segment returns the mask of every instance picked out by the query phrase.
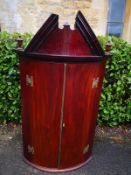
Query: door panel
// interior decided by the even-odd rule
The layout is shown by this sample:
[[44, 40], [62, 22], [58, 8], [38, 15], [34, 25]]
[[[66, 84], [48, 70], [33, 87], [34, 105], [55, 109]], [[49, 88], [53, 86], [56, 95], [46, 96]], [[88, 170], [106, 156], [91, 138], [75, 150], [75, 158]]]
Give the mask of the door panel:
[[105, 69], [104, 70], [105, 62], [101, 63], [97, 63], [81, 64], [74, 65], [76, 64], [67, 64], [66, 81], [65, 93], [64, 108], [63, 126], [62, 136], [61, 159], [61, 164], [60, 168], [65, 168], [74, 166], [84, 162], [90, 156], [95, 129], [97, 112], [98, 112], [98, 107], [101, 89], [102, 83], [102, 79]]
[[[60, 120], [61, 106], [62, 93], [63, 77], [63, 65], [61, 64], [46, 63], [39, 61], [33, 60], [29, 62], [25, 59], [21, 59], [20, 68], [21, 73], [22, 101], [22, 113], [23, 129], [24, 151], [25, 157], [31, 162], [41, 166], [55, 168], [57, 167], [58, 159], [59, 137]], [[32, 77], [33, 81], [33, 86], [31, 86], [26, 82], [27, 78], [26, 78], [28, 74], [28, 79]]]

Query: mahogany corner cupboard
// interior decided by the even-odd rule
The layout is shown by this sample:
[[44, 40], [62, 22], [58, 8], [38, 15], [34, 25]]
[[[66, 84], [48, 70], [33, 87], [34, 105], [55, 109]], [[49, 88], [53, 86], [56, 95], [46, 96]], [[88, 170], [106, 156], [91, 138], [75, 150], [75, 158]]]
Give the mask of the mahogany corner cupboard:
[[21, 92], [22, 122], [24, 156], [27, 163], [41, 170], [52, 172], [59, 172], [72, 170], [80, 167], [88, 162], [91, 158], [92, 149], [99, 103], [107, 56], [102, 49], [99, 42], [88, 23], [80, 11], [77, 14], [75, 24], [75, 29], [71, 31], [70, 26], [66, 25], [61, 29], [58, 28], [58, 15], [52, 14], [36, 34], [25, 49], [19, 48], [15, 50], [20, 55], [20, 70]]

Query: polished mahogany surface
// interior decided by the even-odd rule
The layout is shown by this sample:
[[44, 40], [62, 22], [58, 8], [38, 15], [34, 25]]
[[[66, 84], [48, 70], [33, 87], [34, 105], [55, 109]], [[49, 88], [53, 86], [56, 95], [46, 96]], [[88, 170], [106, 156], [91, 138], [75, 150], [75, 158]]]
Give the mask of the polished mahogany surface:
[[[45, 54], [58, 55], [65, 56], [63, 55], [70, 56], [75, 56], [73, 57], [79, 56], [83, 56], [92, 55], [91, 50], [86, 42], [80, 33], [77, 29], [73, 30], [70, 29], [70, 26], [64, 26], [64, 28], [62, 29], [58, 29], [60, 28], [55, 29], [47, 39], [38, 51], [41, 53]], [[52, 39], [53, 37], [53, 41]]]
[[[24, 146], [24, 155], [31, 161], [39, 165], [43, 165], [49, 167], [57, 167], [57, 162], [59, 142], [59, 135], [60, 119], [62, 91], [63, 75], [62, 76], [63, 69], [63, 65], [55, 65], [51, 63], [45, 64], [42, 62], [37, 62], [32, 60], [31, 62], [25, 59], [21, 59], [20, 66], [21, 76], [21, 80], [22, 94], [21, 92], [22, 100], [22, 118]], [[33, 86], [27, 85], [26, 78], [27, 74], [28, 75], [33, 77]], [[34, 149], [34, 153], [29, 152], [28, 148], [29, 146]]]
[[[71, 64], [67, 65], [66, 84], [64, 107], [64, 117], [63, 122], [65, 126], [63, 129], [62, 143], [61, 164], [61, 168], [65, 168], [79, 164], [80, 162], [84, 162], [91, 154], [93, 137], [95, 130], [96, 120], [101, 89], [104, 72], [105, 63], [101, 63], [93, 63], [86, 65], [88, 64]], [[98, 87], [96, 87], [92, 88], [93, 79], [97, 79], [99, 77]], [[84, 153], [84, 149], [89, 145], [89, 149], [88, 151]]]
[[[24, 154], [26, 158], [35, 164], [38, 165], [51, 168], [67, 168], [75, 166], [87, 160], [91, 155], [93, 137], [95, 130], [96, 120], [101, 89], [102, 85], [102, 81], [104, 73], [105, 62], [85, 64], [67, 64], [66, 69], [64, 103], [63, 113], [62, 130], [60, 130], [61, 114], [62, 99], [62, 95], [64, 76], [64, 66], [63, 64], [39, 62], [35, 60], [29, 61], [26, 59], [21, 59], [20, 66], [21, 75], [22, 99], [23, 138], [24, 142]], [[26, 80], [26, 75], [33, 76], [33, 87], [27, 85]], [[92, 87], [93, 79], [97, 79], [99, 76], [99, 80], [98, 87]], [[60, 132], [62, 132], [61, 152], [59, 156]], [[34, 153], [29, 152], [28, 147], [29, 146], [33, 147]], [[84, 153], [84, 149], [88, 146], [89, 144], [89, 150]]]
[[21, 91], [22, 123], [23, 136], [24, 156], [31, 165], [39, 169], [47, 171], [68, 171], [79, 167], [85, 164], [91, 157], [94, 136], [99, 103], [103, 79], [105, 71], [106, 57], [96, 37], [81, 12], [78, 12], [75, 25], [75, 30], [71, 30], [69, 26], [64, 26], [63, 30], [58, 28], [58, 15], [51, 15], [51, 16], [37, 33], [24, 51], [22, 48], [15, 51], [20, 55], [20, 69]]

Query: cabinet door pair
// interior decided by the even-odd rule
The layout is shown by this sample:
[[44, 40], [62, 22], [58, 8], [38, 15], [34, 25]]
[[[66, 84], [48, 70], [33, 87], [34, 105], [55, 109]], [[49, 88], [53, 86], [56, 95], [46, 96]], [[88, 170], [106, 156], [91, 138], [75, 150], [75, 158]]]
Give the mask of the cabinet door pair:
[[94, 133], [96, 123], [96, 119], [102, 83], [102, 79], [104, 72], [104, 67], [105, 63], [103, 62], [83, 64], [73, 64], [51, 63], [40, 61], [21, 59], [20, 62], [21, 97], [22, 113], [23, 138], [24, 148], [24, 155], [27, 160], [39, 166], [50, 168], [67, 168], [71, 167], [76, 166], [86, 161], [91, 155]]

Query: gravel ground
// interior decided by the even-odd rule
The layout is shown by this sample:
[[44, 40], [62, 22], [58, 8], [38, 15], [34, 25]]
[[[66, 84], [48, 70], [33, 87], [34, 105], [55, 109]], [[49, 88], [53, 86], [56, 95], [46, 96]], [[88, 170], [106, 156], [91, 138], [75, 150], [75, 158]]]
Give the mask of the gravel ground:
[[105, 128], [97, 128], [96, 131], [96, 135], [94, 145], [93, 153], [93, 157], [91, 161], [85, 166], [77, 170], [71, 172], [63, 173], [48, 173], [39, 171], [35, 169], [23, 162], [22, 157], [22, 147], [21, 130], [21, 126], [17, 126], [13, 125], [8, 126], [4, 125], [5, 126], [0, 126], [0, 175], [48, 175], [52, 174], [57, 175], [57, 174], [66, 175], [131, 175], [131, 129], [127, 128], [123, 128], [121, 127], [113, 129]]

